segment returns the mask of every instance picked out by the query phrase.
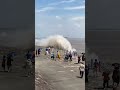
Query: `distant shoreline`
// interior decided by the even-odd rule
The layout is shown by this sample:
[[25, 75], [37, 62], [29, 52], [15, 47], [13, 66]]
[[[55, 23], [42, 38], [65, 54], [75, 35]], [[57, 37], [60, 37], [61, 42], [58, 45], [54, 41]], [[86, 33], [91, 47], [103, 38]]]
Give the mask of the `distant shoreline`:
[[[72, 39], [76, 39], [79, 40], [77, 39], [84, 40], [86, 39], [84, 38], [73, 38], [65, 37], [63, 38]], [[43, 39], [48, 37], [43, 37], [39, 38], [35, 37], [35, 39]]]

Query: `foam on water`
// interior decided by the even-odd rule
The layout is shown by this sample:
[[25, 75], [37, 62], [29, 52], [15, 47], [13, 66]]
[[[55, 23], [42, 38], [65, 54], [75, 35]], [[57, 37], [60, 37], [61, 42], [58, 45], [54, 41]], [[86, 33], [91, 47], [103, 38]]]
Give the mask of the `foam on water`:
[[66, 38], [61, 35], [53, 35], [55, 36], [50, 36], [44, 39], [38, 40], [40, 39], [36, 39], [35, 44], [37, 46], [41, 46], [45, 47], [54, 46], [52, 47], [57, 48], [70, 51], [76, 51], [76, 49], [73, 49], [71, 44]]

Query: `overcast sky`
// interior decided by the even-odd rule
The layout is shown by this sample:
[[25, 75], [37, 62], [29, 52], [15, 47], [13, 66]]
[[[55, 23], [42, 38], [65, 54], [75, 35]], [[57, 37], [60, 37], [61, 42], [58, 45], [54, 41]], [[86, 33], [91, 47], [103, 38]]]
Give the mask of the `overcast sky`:
[[66, 37], [79, 38], [84, 38], [85, 36], [85, 0], [35, 0], [35, 34], [37, 38], [44, 37], [51, 35], [58, 34], [62, 35]]
[[[17, 46], [15, 47], [21, 46], [30, 45], [30, 43], [34, 42], [34, 34], [35, 30], [34, 29], [35, 14], [34, 10], [35, 12], [34, 0], [1, 0], [0, 3], [0, 43], [1, 41], [0, 45], [7, 46]], [[26, 37], [27, 35], [27, 39], [25, 39]]]
[[119, 29], [120, 31], [120, 0], [87, 0], [86, 5], [86, 28], [90, 28], [85, 30], [94, 29], [107, 29], [105, 30], [114, 29], [112, 30]]

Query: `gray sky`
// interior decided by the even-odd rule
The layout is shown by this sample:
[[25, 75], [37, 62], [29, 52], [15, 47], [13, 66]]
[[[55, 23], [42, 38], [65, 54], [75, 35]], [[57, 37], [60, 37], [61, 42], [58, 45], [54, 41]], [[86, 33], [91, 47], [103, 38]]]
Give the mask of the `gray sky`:
[[24, 45], [29, 43], [29, 45], [31, 41], [32, 43], [34, 39], [34, 23], [35, 19], [34, 15], [35, 11], [34, 13], [35, 8], [33, 0], [1, 0], [0, 3], [0, 43], [1, 41], [0, 45], [15, 46], [19, 46]]
[[95, 28], [99, 29], [101, 28], [104, 29], [120, 29], [120, 0], [94, 0], [90, 1], [92, 0], [87, 0], [86, 3], [86, 23], [87, 21], [86, 26], [86, 28], [93, 29], [97, 29]]

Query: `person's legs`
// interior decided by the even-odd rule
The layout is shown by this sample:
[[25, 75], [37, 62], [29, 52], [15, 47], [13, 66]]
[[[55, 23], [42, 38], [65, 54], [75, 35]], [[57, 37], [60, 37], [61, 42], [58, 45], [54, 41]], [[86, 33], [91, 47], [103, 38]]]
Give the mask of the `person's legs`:
[[72, 57], [70, 59], [72, 62]]
[[119, 85], [120, 79], [118, 76], [117, 83], [117, 87]]
[[80, 70], [80, 78], [82, 73]]
[[81, 71], [81, 78], [83, 78], [84, 71]]
[[88, 80], [88, 75], [85, 75], [85, 81], [87, 84]]
[[97, 68], [95, 68], [95, 78], [97, 75]]
[[105, 88], [106, 81], [104, 79], [103, 82], [103, 88]]
[[84, 74], [84, 70], [82, 73], [82, 78]]

